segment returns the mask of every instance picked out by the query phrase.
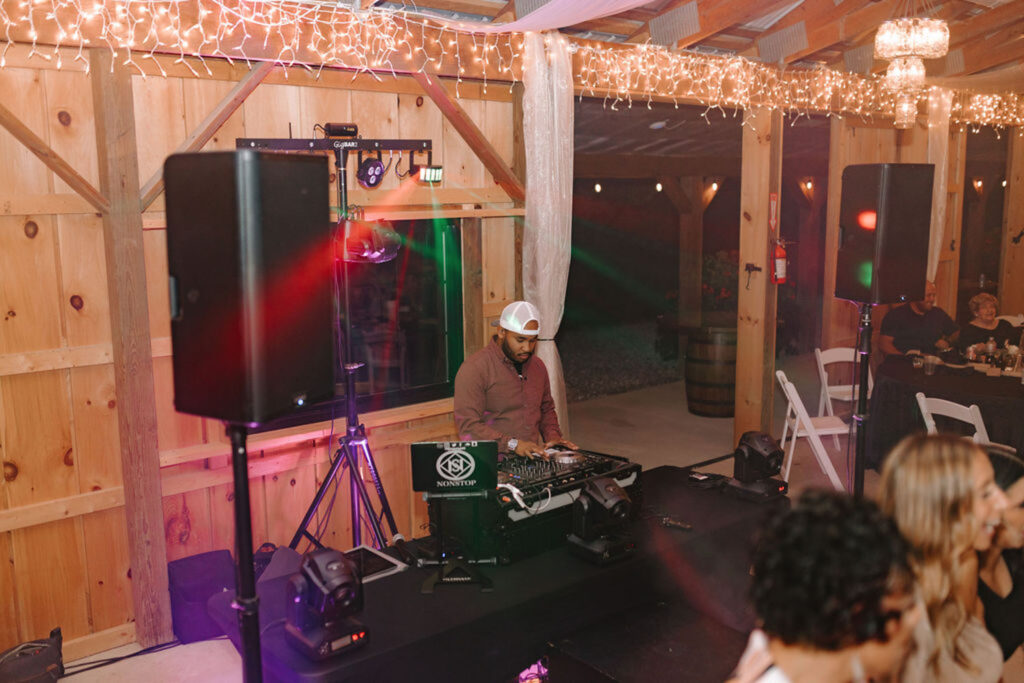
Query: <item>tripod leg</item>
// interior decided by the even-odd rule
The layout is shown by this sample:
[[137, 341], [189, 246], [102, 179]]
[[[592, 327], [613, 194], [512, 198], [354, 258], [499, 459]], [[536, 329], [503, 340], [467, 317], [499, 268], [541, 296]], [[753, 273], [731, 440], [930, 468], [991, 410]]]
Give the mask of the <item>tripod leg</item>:
[[376, 467], [374, 459], [364, 435], [358, 445], [362, 452], [373, 482], [384, 515], [388, 523], [392, 536], [398, 535], [397, 526], [380, 477]]
[[338, 471], [346, 461], [344, 449], [340, 447], [336, 452], [331, 468], [321, 484], [313, 501], [308, 508], [299, 526], [288, 545], [291, 549], [296, 550], [300, 541], [305, 537], [312, 542], [319, 550], [323, 547], [315, 537], [308, 532], [308, 527], [329, 487], [337, 475]]
[[357, 464], [356, 445], [351, 442], [347, 442], [343, 447], [349, 462], [350, 476], [354, 492], [353, 503], [354, 516], [352, 521], [353, 525], [353, 542], [358, 545], [357, 529], [361, 526], [359, 510], [360, 504], [371, 526], [375, 542], [375, 547], [382, 549], [388, 545], [386, 539], [364, 483], [359, 475]]

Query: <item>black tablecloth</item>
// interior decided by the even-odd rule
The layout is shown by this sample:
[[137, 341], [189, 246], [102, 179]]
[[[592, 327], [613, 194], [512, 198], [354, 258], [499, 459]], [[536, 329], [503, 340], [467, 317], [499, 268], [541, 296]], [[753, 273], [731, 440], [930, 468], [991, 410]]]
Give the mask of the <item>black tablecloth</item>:
[[[414, 568], [365, 585], [365, 607], [359, 618], [371, 632], [366, 646], [319, 664], [308, 661], [286, 643], [283, 634], [285, 576], [259, 584], [264, 673], [267, 680], [393, 681], [417, 680], [472, 681], [506, 681], [545, 653], [546, 643], [645, 604], [653, 605], [669, 596], [684, 601], [701, 618], [711, 620], [736, 636], [727, 643], [709, 644], [706, 655], [734, 665], [754, 620], [746, 600], [751, 539], [776, 504], [763, 505], [740, 500], [719, 491], [688, 488], [685, 469], [661, 467], [643, 473], [644, 517], [633, 526], [638, 548], [635, 557], [604, 568], [588, 564], [561, 547], [507, 566], [480, 567], [494, 582], [494, 592], [484, 593], [472, 585], [438, 587], [434, 594], [420, 594], [420, 586], [428, 570]], [[210, 599], [209, 613], [240, 647], [231, 594], [219, 594]], [[661, 526], [659, 516], [667, 513], [694, 526], [691, 532]]]
[[[948, 368], [940, 365], [933, 376], [924, 375], [924, 369], [914, 369], [908, 357], [890, 356], [885, 359], [876, 372], [873, 392], [870, 401], [866, 448], [868, 466], [879, 470], [885, 456], [903, 436], [926, 429], [915, 398], [916, 392], [923, 392], [927, 397], [944, 399], [965, 405], [975, 404], [979, 406], [991, 441], [1012, 446], [1024, 454], [1024, 387], [1018, 377], [990, 377], [971, 368]], [[939, 430], [973, 432], [972, 428], [937, 418]]]

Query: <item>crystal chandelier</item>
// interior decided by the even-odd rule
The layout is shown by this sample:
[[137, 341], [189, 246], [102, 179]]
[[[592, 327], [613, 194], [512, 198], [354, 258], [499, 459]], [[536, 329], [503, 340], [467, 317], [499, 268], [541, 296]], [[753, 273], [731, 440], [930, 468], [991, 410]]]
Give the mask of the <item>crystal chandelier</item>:
[[942, 57], [948, 52], [949, 42], [949, 30], [945, 21], [936, 19], [903, 17], [884, 22], [879, 28], [875, 40], [875, 58], [890, 60], [902, 57], [916, 57], [924, 59], [933, 59]]
[[899, 93], [910, 91], [916, 92], [924, 88], [925, 76], [925, 67], [921, 57], [897, 57], [890, 62], [885, 75], [885, 82], [892, 91]]
[[883, 22], [876, 34], [873, 53], [877, 59], [891, 60], [884, 79], [889, 89], [897, 93], [908, 91], [918, 91], [924, 87], [925, 68], [922, 60], [940, 58], [949, 51], [949, 30], [945, 21], [924, 16], [914, 16], [920, 9], [924, 14], [929, 10], [928, 1], [924, 0], [924, 7], [918, 8], [916, 0], [902, 0], [900, 17]]

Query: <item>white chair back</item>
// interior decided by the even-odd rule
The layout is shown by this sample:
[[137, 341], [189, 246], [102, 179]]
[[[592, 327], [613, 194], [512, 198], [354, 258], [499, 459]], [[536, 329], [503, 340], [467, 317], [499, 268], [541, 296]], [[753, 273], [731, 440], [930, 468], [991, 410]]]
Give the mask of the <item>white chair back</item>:
[[[839, 418], [832, 417], [820, 418], [811, 418], [808, 413], [795, 387], [782, 370], [776, 370], [776, 376], [788, 401], [787, 416], [787, 428], [793, 424], [792, 440], [783, 477], [787, 480], [796, 438], [806, 437], [820, 467], [836, 490], [846, 491], [821, 440], [821, 433], [817, 427], [818, 421], [825, 420], [838, 424], [824, 431], [828, 434], [837, 434], [845, 431], [847, 427]], [[784, 431], [783, 442], [787, 436]]]
[[916, 397], [928, 434], [937, 434], [938, 430], [934, 418], [936, 414], [973, 425], [975, 429], [973, 440], [980, 444], [989, 444], [990, 440], [979, 408], [975, 403], [968, 406], [942, 399], [926, 397], [922, 392], [917, 392]]

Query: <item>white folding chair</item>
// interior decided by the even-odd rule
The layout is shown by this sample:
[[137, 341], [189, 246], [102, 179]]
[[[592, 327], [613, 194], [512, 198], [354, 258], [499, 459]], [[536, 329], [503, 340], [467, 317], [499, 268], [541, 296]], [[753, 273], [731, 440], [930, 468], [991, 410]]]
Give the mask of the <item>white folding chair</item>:
[[938, 430], [934, 418], [936, 414], [970, 424], [974, 427], [975, 432], [972, 438], [978, 445], [994, 446], [998, 449], [1015, 453], [1015, 449], [1011, 446], [991, 442], [979, 408], [975, 403], [968, 406], [942, 399], [926, 397], [922, 392], [917, 392], [916, 397], [928, 434], [937, 434]]
[[[856, 350], [849, 347], [839, 347], [823, 350], [815, 347], [815, 355], [821, 388], [819, 396], [818, 416], [834, 416], [832, 401], [855, 402], [859, 393], [857, 384], [829, 384], [827, 366], [835, 364], [846, 364], [852, 366], [856, 360]], [[868, 379], [868, 397], [870, 397], [873, 387], [873, 376], [869, 368]], [[832, 436], [836, 448], [840, 448], [838, 436]]]
[[788, 402], [787, 412], [782, 440], [783, 448], [789, 434], [790, 444], [782, 467], [782, 478], [788, 481], [797, 439], [803, 437], [807, 438], [819, 466], [837, 491], [846, 491], [835, 469], [821, 440], [821, 436], [845, 434], [849, 433], [849, 425], [840, 418], [832, 415], [816, 417], [810, 417], [795, 387], [788, 379], [783, 371], [777, 370], [776, 375]]

